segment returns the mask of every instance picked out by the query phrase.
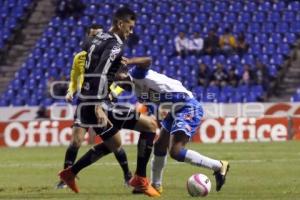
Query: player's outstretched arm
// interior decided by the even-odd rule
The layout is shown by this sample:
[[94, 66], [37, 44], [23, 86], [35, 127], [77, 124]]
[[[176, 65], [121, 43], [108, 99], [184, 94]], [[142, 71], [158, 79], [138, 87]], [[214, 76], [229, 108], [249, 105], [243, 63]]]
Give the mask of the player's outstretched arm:
[[130, 58], [122, 57], [122, 64], [127, 65], [136, 65], [138, 67], [146, 69], [150, 67], [152, 62], [152, 58], [150, 57], [134, 57]]

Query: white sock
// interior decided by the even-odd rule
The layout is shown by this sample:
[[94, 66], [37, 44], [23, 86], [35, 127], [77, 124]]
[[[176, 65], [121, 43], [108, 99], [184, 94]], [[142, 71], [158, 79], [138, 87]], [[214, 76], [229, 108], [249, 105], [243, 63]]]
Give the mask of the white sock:
[[208, 157], [204, 156], [197, 152], [192, 150], [187, 150], [185, 160], [185, 162], [187, 162], [193, 165], [199, 166], [214, 170], [215, 171], [219, 171], [222, 166], [221, 162], [219, 160], [215, 160]]
[[163, 156], [156, 156], [154, 155], [151, 161], [151, 180], [152, 184], [153, 184], [157, 186], [161, 186], [162, 184], [163, 173], [163, 169], [167, 162], [167, 155]]

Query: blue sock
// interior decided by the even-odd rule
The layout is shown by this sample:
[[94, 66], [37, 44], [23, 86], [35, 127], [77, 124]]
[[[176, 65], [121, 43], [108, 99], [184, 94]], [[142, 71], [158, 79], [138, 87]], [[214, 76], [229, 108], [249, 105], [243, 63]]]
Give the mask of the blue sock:
[[179, 152], [176, 158], [175, 159], [180, 162], [184, 162], [185, 160], [186, 155], [187, 151], [187, 149], [182, 148]]

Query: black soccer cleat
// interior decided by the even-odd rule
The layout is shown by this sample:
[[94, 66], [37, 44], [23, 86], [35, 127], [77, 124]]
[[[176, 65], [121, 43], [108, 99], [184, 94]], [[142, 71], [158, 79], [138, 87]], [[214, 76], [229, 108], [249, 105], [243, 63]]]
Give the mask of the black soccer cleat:
[[222, 187], [225, 183], [226, 179], [226, 176], [230, 166], [229, 167], [229, 162], [227, 161], [220, 161], [222, 165], [221, 169], [218, 171], [214, 172], [214, 174], [216, 182], [216, 191], [220, 191]]

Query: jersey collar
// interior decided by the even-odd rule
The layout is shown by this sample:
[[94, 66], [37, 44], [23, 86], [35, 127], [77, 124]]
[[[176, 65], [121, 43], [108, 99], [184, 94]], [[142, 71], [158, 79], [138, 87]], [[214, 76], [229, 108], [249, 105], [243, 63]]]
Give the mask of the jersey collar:
[[117, 40], [120, 44], [123, 44], [123, 42], [119, 36], [115, 33], [113, 33]]

